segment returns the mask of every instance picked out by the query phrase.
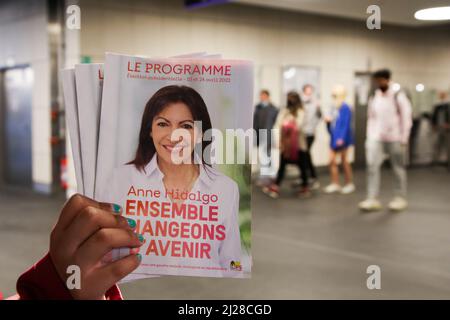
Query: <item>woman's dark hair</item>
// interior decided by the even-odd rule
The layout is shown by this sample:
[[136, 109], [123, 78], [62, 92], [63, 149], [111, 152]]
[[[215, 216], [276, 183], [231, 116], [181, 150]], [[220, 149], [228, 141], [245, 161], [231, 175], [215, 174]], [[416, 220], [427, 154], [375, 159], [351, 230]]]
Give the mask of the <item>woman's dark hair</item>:
[[[160, 89], [151, 97], [147, 103], [143, 114], [139, 136], [139, 142], [135, 157], [136, 158], [127, 164], [134, 164], [138, 170], [142, 171], [146, 165], [150, 162], [156, 152], [155, 146], [152, 138], [150, 134], [153, 120], [162, 110], [170, 104], [182, 102], [187, 106], [193, 117], [194, 121], [201, 121], [202, 127], [202, 134], [207, 130], [212, 128], [211, 122], [205, 102], [198, 92], [191, 87], [185, 86], [170, 85]], [[205, 149], [211, 142], [202, 140], [202, 155]], [[202, 163], [210, 164], [202, 159]]]
[[287, 107], [290, 112], [296, 117], [297, 116], [297, 112], [298, 110], [303, 108], [303, 104], [300, 96], [297, 92], [293, 91], [290, 91], [287, 95]]

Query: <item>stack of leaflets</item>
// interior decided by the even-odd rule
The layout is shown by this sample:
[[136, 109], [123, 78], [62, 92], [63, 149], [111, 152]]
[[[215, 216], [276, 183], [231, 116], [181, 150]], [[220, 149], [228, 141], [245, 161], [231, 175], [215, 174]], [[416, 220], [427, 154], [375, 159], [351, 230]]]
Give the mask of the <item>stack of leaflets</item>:
[[[250, 151], [252, 147], [253, 64], [243, 60], [227, 60], [218, 55], [198, 53], [165, 58], [152, 58], [106, 53], [104, 64], [80, 64], [62, 71], [62, 77], [68, 128], [72, 149], [78, 192], [97, 201], [115, 203], [122, 206], [124, 216], [136, 220], [136, 232], [143, 235], [145, 242], [140, 249], [142, 260], [140, 266], [121, 281], [164, 275], [246, 278], [250, 276], [252, 263], [250, 251], [251, 243], [251, 176]], [[114, 261], [130, 254], [130, 248], [117, 248], [110, 253]]]

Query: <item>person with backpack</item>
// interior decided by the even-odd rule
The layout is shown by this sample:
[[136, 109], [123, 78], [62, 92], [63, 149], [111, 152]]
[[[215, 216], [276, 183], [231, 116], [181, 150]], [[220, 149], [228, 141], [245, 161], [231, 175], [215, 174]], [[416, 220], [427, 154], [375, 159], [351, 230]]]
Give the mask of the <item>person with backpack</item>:
[[[331, 114], [327, 119], [330, 124], [329, 126], [330, 140], [330, 167], [331, 183], [324, 188], [324, 192], [328, 194], [338, 192], [342, 194], [349, 194], [355, 191], [355, 187], [353, 183], [353, 174], [351, 165], [348, 160], [348, 148], [355, 143], [352, 130], [352, 111], [350, 106], [345, 102], [346, 96], [346, 90], [344, 86], [340, 85], [337, 85], [333, 88], [332, 95], [334, 102]], [[339, 170], [337, 160], [340, 157], [345, 177], [345, 184], [342, 188], [339, 181]]]
[[385, 69], [377, 71], [372, 75], [377, 88], [374, 94], [369, 100], [367, 118], [366, 151], [367, 173], [367, 199], [359, 203], [359, 209], [366, 211], [371, 211], [380, 210], [382, 206], [379, 200], [380, 180], [380, 168], [385, 158], [385, 152], [389, 156], [396, 182], [395, 190], [393, 199], [388, 204], [389, 209], [393, 211], [400, 211], [406, 209], [408, 204], [406, 199], [407, 189], [407, 175], [405, 167], [406, 147], [408, 143], [412, 124], [412, 109], [411, 104], [406, 94], [400, 90], [395, 90], [391, 80], [391, 74], [390, 70]]
[[302, 181], [299, 197], [309, 197], [311, 194], [308, 185], [308, 178], [306, 170], [306, 152], [307, 148], [305, 135], [302, 129], [304, 125], [305, 118], [302, 101], [298, 93], [292, 91], [287, 94], [287, 107], [280, 111], [275, 122], [274, 129], [279, 130], [280, 137], [279, 141], [280, 145], [280, 163], [275, 182], [268, 186], [263, 188], [263, 192], [274, 198], [279, 198], [279, 187], [285, 175], [286, 165], [290, 163], [297, 165], [300, 171]]

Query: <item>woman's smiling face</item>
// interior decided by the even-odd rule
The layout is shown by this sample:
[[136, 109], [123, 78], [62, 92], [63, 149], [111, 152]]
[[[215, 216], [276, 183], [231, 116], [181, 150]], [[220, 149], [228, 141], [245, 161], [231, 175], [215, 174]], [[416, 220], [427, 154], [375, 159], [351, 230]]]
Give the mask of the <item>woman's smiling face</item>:
[[191, 159], [191, 155], [195, 144], [194, 127], [194, 120], [192, 114], [186, 104], [180, 102], [168, 104], [153, 120], [151, 132], [150, 134], [153, 140], [157, 154], [164, 162], [179, 164], [182, 158], [185, 161]]

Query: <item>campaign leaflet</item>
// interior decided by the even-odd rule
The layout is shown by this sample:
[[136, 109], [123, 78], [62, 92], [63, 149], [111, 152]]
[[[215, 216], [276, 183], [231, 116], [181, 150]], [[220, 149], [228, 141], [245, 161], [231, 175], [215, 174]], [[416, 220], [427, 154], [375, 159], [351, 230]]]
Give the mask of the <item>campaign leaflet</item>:
[[[83, 172], [84, 191], [79, 192], [88, 197], [94, 198], [95, 175], [98, 144], [98, 136], [100, 116], [101, 101], [101, 97], [103, 86], [103, 64], [77, 64], [75, 67], [75, 75], [76, 89], [78, 104], [78, 122], [80, 130], [81, 144], [80, 142], [81, 156], [81, 162], [84, 169]], [[130, 254], [130, 248], [121, 248], [110, 251], [104, 258], [106, 262], [120, 259]], [[124, 283], [130, 281], [150, 277], [145, 275], [136, 275], [127, 279], [123, 279], [120, 283]]]
[[[102, 91], [103, 87], [103, 64], [97, 63], [90, 64], [76, 64], [75, 69], [76, 89], [78, 104], [78, 119], [81, 141], [80, 145], [81, 153], [81, 160], [83, 169], [84, 196], [94, 198], [95, 175], [98, 144], [98, 138]], [[130, 254], [130, 248], [122, 248], [111, 251], [104, 259], [117, 260]], [[178, 58], [191, 58], [198, 57], [207, 58], [221, 56], [217, 55], [207, 55], [205, 51], [204, 52], [192, 53], [176, 56]], [[121, 283], [148, 277], [147, 275], [140, 275], [138, 274], [121, 281]]]
[[78, 106], [78, 118], [80, 131], [81, 145], [81, 158], [83, 170], [84, 193], [87, 197], [94, 198], [95, 175], [98, 141], [98, 135], [100, 116], [101, 98], [103, 83], [103, 64], [77, 64], [75, 67], [75, 73], [77, 94]]
[[83, 171], [81, 158], [80, 135], [78, 116], [78, 108], [76, 87], [75, 78], [75, 73], [74, 69], [65, 69], [61, 71], [62, 83], [66, 113], [66, 120], [72, 151], [77, 187], [77, 192], [84, 195]]
[[[77, 104], [80, 142], [79, 143], [81, 151], [81, 162], [83, 179], [84, 195], [91, 198], [94, 198], [97, 153], [100, 116], [103, 86], [103, 63], [90, 63], [88, 64], [79, 64], [75, 65], [76, 100]], [[198, 52], [175, 56], [177, 58], [191, 58], [200, 57], [205, 58], [220, 57], [220, 55], [209, 55], [205, 52]]]
[[[63, 71], [63, 90], [65, 94], [67, 111], [67, 120], [69, 124], [69, 131], [74, 132], [69, 136], [73, 150], [77, 185], [77, 192], [89, 197], [94, 198], [95, 175], [98, 143], [98, 137], [101, 102], [101, 97], [103, 85], [103, 64], [99, 63], [94, 63], [90, 64], [77, 64], [74, 69], [68, 69]], [[130, 248], [122, 248], [113, 250], [104, 257], [105, 261], [117, 260], [130, 254]], [[205, 52], [198, 52], [174, 56], [174, 58], [195, 58], [201, 57], [205, 59], [212, 58], [220, 58], [220, 55], [209, 55]], [[151, 277], [153, 275], [136, 274], [123, 279], [120, 283], [126, 282], [143, 278]], [[82, 170], [83, 166], [86, 170]]]
[[253, 68], [250, 61], [200, 58], [185, 59], [177, 58], [155, 59], [107, 53], [105, 60], [95, 191], [96, 200], [120, 204], [123, 208], [123, 216], [137, 220], [136, 231], [144, 236], [145, 242], [140, 249], [142, 260], [140, 265], [130, 276], [141, 274], [249, 278], [252, 264], [250, 251], [251, 237], [250, 164], [216, 161], [221, 150], [211, 148], [216, 137], [215, 133], [233, 129], [248, 130], [252, 128]]

